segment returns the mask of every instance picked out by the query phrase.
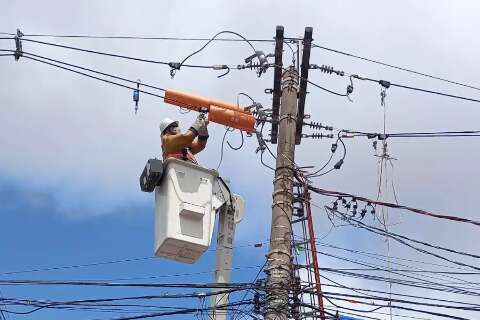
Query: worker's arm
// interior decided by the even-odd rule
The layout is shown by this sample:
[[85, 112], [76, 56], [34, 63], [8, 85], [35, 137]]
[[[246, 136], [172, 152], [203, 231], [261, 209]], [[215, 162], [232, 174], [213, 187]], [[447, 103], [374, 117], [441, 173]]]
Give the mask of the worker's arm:
[[203, 118], [199, 116], [195, 121], [187, 132], [183, 134], [167, 135], [162, 136], [162, 143], [164, 155], [165, 154], [173, 153], [182, 151], [182, 149], [186, 147], [190, 148], [194, 140], [199, 134], [200, 129], [205, 125]]
[[207, 138], [201, 137], [199, 137], [193, 141], [191, 145], [190, 150], [194, 155], [202, 151], [206, 146], [207, 142]]
[[196, 154], [203, 150], [206, 146], [209, 135], [207, 127], [208, 123], [208, 120], [204, 119], [203, 118], [202, 124], [198, 129], [198, 135], [197, 139], [194, 140], [191, 145], [190, 150], [193, 154]]
[[167, 154], [175, 152], [179, 152], [185, 147], [189, 147], [193, 142], [197, 134], [190, 130], [189, 129], [186, 133], [173, 135], [166, 135], [162, 136], [162, 143], [164, 151]]

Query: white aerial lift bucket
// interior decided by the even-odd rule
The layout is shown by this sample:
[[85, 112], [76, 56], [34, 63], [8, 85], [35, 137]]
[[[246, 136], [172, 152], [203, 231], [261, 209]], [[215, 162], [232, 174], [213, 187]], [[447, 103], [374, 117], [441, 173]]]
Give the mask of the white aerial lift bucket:
[[[141, 190], [145, 192], [155, 192], [155, 255], [185, 263], [194, 263], [210, 247], [214, 226], [216, 213], [219, 214], [217, 237], [217, 248], [216, 252], [214, 282], [220, 284], [229, 282], [232, 265], [233, 245], [236, 224], [242, 220], [245, 207], [244, 200], [238, 195], [231, 193], [227, 183], [219, 176], [217, 171], [207, 169], [192, 163], [176, 159], [169, 159], [163, 163], [157, 159], [149, 159], [140, 177]], [[229, 294], [220, 294], [211, 296], [211, 303], [213, 310], [213, 319], [222, 320], [226, 319], [226, 312], [216, 312], [216, 306], [228, 304]], [[219, 288], [212, 288], [212, 292], [222, 290]]]
[[[210, 247], [213, 232], [216, 213], [225, 203], [233, 210], [231, 220], [235, 224], [242, 220], [244, 209], [244, 200], [237, 195], [231, 194], [227, 184], [218, 175], [217, 171], [204, 168], [195, 164], [177, 159], [169, 159], [163, 163], [159, 160], [153, 159], [148, 161], [140, 180], [142, 191], [150, 192], [155, 191], [155, 244], [154, 251], [156, 256], [172, 259], [180, 262], [193, 263]], [[230, 246], [233, 239], [233, 233], [231, 237], [226, 236], [222, 245]], [[222, 230], [227, 228], [220, 226]]]
[[166, 162], [162, 180], [155, 190], [155, 255], [188, 263], [194, 263], [210, 246], [215, 220], [215, 209], [212, 204], [213, 192], [213, 185], [218, 175], [216, 171], [206, 169], [189, 162], [173, 159]]

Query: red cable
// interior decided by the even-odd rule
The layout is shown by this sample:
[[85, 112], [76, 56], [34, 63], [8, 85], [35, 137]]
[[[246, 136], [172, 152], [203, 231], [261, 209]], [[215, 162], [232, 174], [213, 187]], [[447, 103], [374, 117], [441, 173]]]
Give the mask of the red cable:
[[327, 196], [336, 197], [350, 197], [364, 202], [368, 202], [372, 204], [393, 208], [400, 209], [408, 210], [408, 211], [423, 215], [441, 219], [472, 224], [480, 227], [480, 221], [465, 218], [456, 216], [439, 214], [430, 212], [422, 209], [413, 208], [411, 207], [388, 202], [378, 201], [355, 195], [347, 193], [327, 190], [310, 186], [308, 188], [314, 192]]
[[321, 320], [325, 320], [325, 317], [323, 301], [322, 295], [323, 296], [321, 287], [319, 270], [317, 254], [316, 243], [313, 221], [310, 203], [310, 194], [306, 188], [305, 193], [305, 205], [307, 213], [307, 219], [309, 232], [309, 236], [311, 248], [315, 279], [319, 306], [320, 312], [320, 316]]

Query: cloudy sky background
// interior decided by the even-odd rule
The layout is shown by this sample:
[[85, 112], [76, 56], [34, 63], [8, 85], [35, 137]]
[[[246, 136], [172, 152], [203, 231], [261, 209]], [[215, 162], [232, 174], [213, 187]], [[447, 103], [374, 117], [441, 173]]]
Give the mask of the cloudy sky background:
[[[1, 202], [0, 273], [36, 268], [151, 256], [153, 243], [153, 196], [139, 191], [138, 178], [147, 158], [160, 155], [158, 123], [165, 116], [178, 118], [185, 130], [195, 118], [194, 114], [183, 115], [157, 98], [141, 95], [138, 115], [133, 112], [132, 92], [25, 59], [15, 62], [13, 57], [0, 57], [0, 196]], [[86, 1], [74, 4], [62, 1], [33, 2], [4, 0], [0, 23], [0, 32], [14, 32], [18, 26], [24, 33], [209, 37], [222, 30], [236, 31], [248, 38], [272, 38], [276, 25], [284, 25], [286, 36], [302, 36], [305, 26], [314, 27], [314, 43], [474, 85], [478, 83], [480, 45], [476, 39], [480, 6], [477, 1], [404, 1], [395, 3], [379, 1], [311, 1], [253, 2], [197, 1], [167, 2]], [[433, 139], [389, 140], [390, 153], [397, 159], [388, 177], [394, 181], [399, 201], [416, 207], [478, 219], [477, 207], [479, 140], [475, 138]], [[227, 76], [217, 80], [215, 71], [184, 68], [171, 80], [168, 67], [100, 56], [24, 42], [23, 50], [163, 87], [169, 87], [235, 102], [238, 92], [246, 92], [267, 107], [272, 98], [262, 92], [272, 86], [273, 70], [259, 78], [251, 71], [233, 71]], [[254, 249], [242, 245], [265, 241], [268, 237], [271, 211], [272, 173], [261, 165], [255, 152], [256, 141], [249, 137], [243, 150], [235, 152], [227, 148], [220, 172], [231, 180], [233, 188], [247, 200], [247, 214], [237, 233], [235, 266], [263, 265], [266, 248]], [[479, 104], [392, 88], [387, 91], [387, 132], [478, 130]], [[381, 131], [383, 118], [378, 85], [356, 81], [352, 102], [309, 86], [306, 109], [313, 119], [335, 127], [368, 131]], [[197, 265], [189, 266], [159, 259], [91, 268], [9, 275], [10, 278], [62, 279], [115, 279], [208, 270], [214, 269], [212, 252], [206, 254]], [[377, 161], [370, 141], [361, 138], [346, 141], [348, 152], [343, 169], [318, 179], [316, 186], [375, 197], [377, 185]], [[408, 213], [389, 211], [394, 231], [429, 242], [478, 253], [478, 232], [475, 227], [418, 217]], [[478, 91], [450, 85], [317, 49], [312, 49], [311, 63], [331, 65], [346, 72], [439, 91], [479, 98]], [[41, 39], [84, 48], [164, 61], [179, 61], [201, 46], [201, 42], [74, 39]], [[349, 227], [336, 228], [323, 241], [341, 246], [386, 254], [384, 239]], [[227, 43], [215, 42], [189, 62], [200, 64], [241, 64], [251, 49], [243, 42]], [[65, 299], [103, 295], [82, 289], [66, 291], [21, 287], [0, 287], [3, 297]], [[304, 141], [297, 149], [297, 164], [320, 165], [328, 158], [331, 140]], [[205, 166], [215, 168], [218, 164], [224, 127], [211, 124], [209, 145], [199, 158]], [[333, 90], [343, 92], [349, 79], [331, 76], [312, 70], [309, 79]], [[29, 315], [10, 318], [47, 319], [66, 314], [73, 319], [89, 318], [87, 314], [64, 311], [44, 311]], [[391, 255], [431, 262], [442, 262], [392, 243]], [[315, 209], [318, 237], [328, 233], [330, 224], [322, 209]], [[235, 272], [234, 281], [249, 281], [256, 275], [256, 268]], [[347, 263], [320, 256], [320, 265], [327, 267], [353, 267]], [[344, 284], [373, 287], [369, 282], [338, 277]], [[0, 40], [0, 49], [14, 49], [14, 40]], [[256, 48], [273, 53], [273, 44], [257, 42]], [[327, 198], [315, 197], [315, 203], [321, 206], [329, 203]], [[211, 281], [208, 276], [182, 279], [189, 281]], [[231, 134], [230, 141], [237, 144], [238, 134]], [[385, 200], [393, 200], [390, 188]], [[284, 64], [291, 58], [286, 49]], [[459, 296], [444, 295], [455, 300]]]

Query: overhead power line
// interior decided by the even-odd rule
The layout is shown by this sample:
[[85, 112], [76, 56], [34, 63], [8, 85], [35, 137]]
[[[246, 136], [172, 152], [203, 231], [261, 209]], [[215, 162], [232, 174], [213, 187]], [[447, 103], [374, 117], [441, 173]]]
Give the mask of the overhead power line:
[[[394, 296], [404, 297], [422, 300], [454, 303], [456, 304], [470, 306], [480, 308], [480, 304], [464, 302], [465, 301], [458, 301], [447, 299], [443, 299], [426, 296], [423, 296], [407, 294], [392, 292], [391, 294]], [[343, 289], [356, 292], [367, 292], [383, 294], [390, 294], [390, 292], [354, 287], [343, 285], [325, 284], [322, 286]], [[324, 277], [327, 281], [329, 280], [325, 277]]]
[[34, 57], [53, 62], [72, 67], [82, 70], [87, 71], [105, 76], [115, 79], [127, 82], [134, 84], [139, 84], [140, 86], [154, 89], [162, 91], [166, 91], [166, 89], [156, 86], [148, 84], [143, 82], [139, 83], [140, 82], [121, 77], [106, 73], [102, 72], [92, 69], [65, 62], [63, 61], [50, 58], [38, 55], [28, 52], [23, 51], [23, 54], [26, 55]]
[[[111, 260], [88, 263], [67, 265], [49, 267], [39, 268], [33, 268], [21, 270], [12, 271], [0, 273], [0, 276], [27, 273], [49, 271], [54, 271], [66, 269], [72, 269], [104, 265], [133, 262], [158, 260], [158, 258], [153, 256], [143, 257], [120, 259]], [[158, 275], [154, 277], [186, 276], [214, 272], [218, 270], [210, 270], [208, 271], [200, 271], [193, 273], [170, 274], [162, 275]], [[238, 249], [243, 248], [254, 247], [252, 248], [260, 247], [268, 242], [258, 242], [255, 243], [233, 246], [233, 249]], [[257, 268], [261, 266], [242, 266], [242, 267], [231, 268], [235, 270], [238, 269]], [[110, 281], [131, 280], [139, 280], [139, 278], [131, 278], [127, 279], [116, 279]], [[220, 249], [210, 249], [206, 252], [215, 252]]]
[[27, 280], [29, 279], [18, 280], [8, 279], [10, 280], [0, 279], [0, 284], [7, 285], [48, 285], [87, 286], [112, 287], [141, 287], [148, 288], [146, 287], [155, 288], [227, 288], [239, 288], [244, 289], [251, 288], [253, 289], [257, 287], [251, 283], [206, 283], [120, 283], [112, 282], [90, 281], [74, 281], [52, 280]]
[[[117, 36], [95, 35], [70, 35], [66, 34], [62, 35], [58, 34], [24, 34], [23, 37], [30, 37], [61, 38], [74, 38], [97, 39], [114, 39], [137, 40], [155, 40], [178, 41], [208, 41], [212, 38], [202, 37], [170, 37], [148, 36]], [[216, 38], [212, 41], [229, 42], [240, 42], [244, 41], [243, 39], [235, 38]], [[257, 38], [249, 39], [245, 38], [251, 42], [275, 42], [275, 39], [264, 39]], [[0, 32], [0, 34], [5, 35], [9, 35], [14, 36], [17, 34], [4, 32]], [[290, 38], [286, 37], [285, 40], [301, 40], [301, 38]], [[0, 38], [1, 39], [11, 39], [9, 38]]]
[[367, 299], [373, 299], [377, 300], [390, 302], [395, 303], [407, 304], [425, 306], [431, 307], [452, 309], [472, 311], [480, 311], [480, 308], [475, 306], [460, 306], [454, 305], [433, 303], [423, 302], [401, 299], [394, 299], [378, 296], [362, 295], [356, 294], [352, 294], [333, 292], [324, 292], [325, 295], [331, 298], [337, 296], [354, 298]]
[[480, 91], [480, 87], [443, 78], [431, 75], [423, 72], [415, 71], [415, 70], [390, 64], [377, 60], [360, 56], [342, 51], [315, 44], [312, 44], [312, 47], [315, 47], [324, 50], [347, 56], [358, 59], [373, 63], [387, 67], [407, 72], [429, 78], [445, 82], [472, 89]]
[[[420, 269], [413, 267], [414, 268], [404, 265], [393, 262], [393, 264], [402, 266], [407, 269], [400, 269], [396, 270], [392, 269], [387, 269], [382, 265], [376, 264], [362, 260], [348, 258], [332, 254], [325, 252], [316, 252], [322, 255], [348, 262], [353, 264], [362, 266], [367, 268], [356, 270], [349, 270], [352, 271], [380, 271], [389, 272], [393, 274], [397, 274], [405, 277], [409, 277], [418, 280], [423, 280], [420, 278], [412, 277], [408, 274], [415, 274], [421, 277], [426, 277], [429, 279], [445, 280], [446, 278], [451, 279], [458, 280], [462, 284], [475, 286], [478, 283], [473, 283], [470, 281], [466, 280], [456, 277], [449, 276], [449, 274], [462, 275], [477, 275], [478, 273], [473, 272], [463, 273], [455, 272], [451, 273], [443, 271], [425, 270]], [[320, 268], [320, 270], [335, 270], [330, 268]], [[350, 271], [346, 268], [344, 269], [335, 269], [337, 270], [341, 270]], [[382, 262], [389, 262], [386, 259]], [[442, 286], [445, 283], [441, 283]], [[437, 276], [431, 276], [434, 275], [439, 275]]]
[[395, 83], [390, 82], [385, 80], [378, 80], [366, 77], [356, 75], [352, 75], [352, 79], [353, 78], [360, 80], [368, 81], [377, 83], [385, 87], [396, 87], [415, 91], [438, 95], [473, 102], [480, 103], [480, 99], [473, 98], [462, 96], [452, 94], [439, 91], [431, 90], [412, 86]]
[[310, 190], [316, 193], [332, 197], [347, 197], [372, 204], [393, 208], [399, 209], [403, 209], [411, 212], [430, 217], [471, 224], [476, 226], [480, 226], [480, 221], [465, 218], [451, 215], [446, 215], [434, 213], [428, 211], [394, 203], [379, 201], [347, 193], [336, 191], [332, 191], [319, 188], [311, 186], [307, 186]]
[[[411, 274], [406, 274], [402, 272], [391, 270], [385, 270], [383, 266], [377, 264], [367, 263], [360, 260], [346, 258], [324, 252], [316, 252], [321, 255], [326, 256], [351, 263], [357, 265], [369, 267], [377, 270], [378, 271], [388, 271], [389, 273], [416, 280], [421, 282], [412, 281], [412, 283], [424, 283], [428, 285], [432, 285], [444, 289], [457, 291], [459, 293], [472, 294], [476, 294], [476, 292], [466, 291], [463, 287], [453, 286], [448, 283], [431, 281], [431, 279], [442, 280], [444, 279], [430, 275], [426, 275], [416, 274], [416, 276], [412, 276]], [[319, 270], [338, 273], [343, 272], [350, 273], [346, 270], [331, 268], [320, 268]], [[465, 283], [461, 283], [467, 285], [472, 284], [466, 280]], [[419, 278], [423, 276], [428, 278], [427, 279]], [[480, 293], [477, 294], [480, 295]]]
[[[317, 242], [319, 246], [331, 248], [349, 252], [369, 257], [377, 260], [386, 261], [385, 258], [403, 261], [416, 263], [426, 265], [439, 267], [458, 270], [464, 270], [466, 271], [471, 269], [469, 268], [465, 268], [461, 267], [435, 263], [430, 262], [411, 259], [398, 257], [376, 253], [359, 250], [350, 249], [337, 246], [320, 242]], [[405, 266], [405, 265], [399, 263], [389, 262], [395, 264]], [[377, 256], [380, 257], [382, 258], [377, 258]]]
[[[333, 213], [337, 213], [342, 219], [352, 224], [352, 226], [358, 227], [379, 235], [381, 236], [390, 238], [400, 243], [417, 251], [458, 265], [463, 266], [469, 267], [476, 270], [480, 270], [480, 267], [468, 264], [458, 261], [450, 259], [442, 255], [414, 246], [407, 242], [408, 241], [412, 242], [426, 246], [436, 249], [471, 257], [476, 258], [480, 256], [465, 252], [458, 251], [448, 248], [442, 247], [421, 241], [397, 234], [390, 232], [365, 224], [358, 220], [351, 217], [348, 217], [344, 214], [338, 211], [331, 208], [326, 207], [329, 211]], [[354, 222], [355, 224], [351, 223]]]
[[342, 130], [343, 132], [353, 134], [353, 136], [364, 136], [370, 139], [374, 139], [383, 140], [389, 138], [423, 138], [427, 137], [431, 138], [436, 137], [440, 138], [457, 137], [476, 137], [480, 136], [480, 131], [478, 130], [449, 131], [425, 132], [410, 132], [388, 133], [381, 133], [365, 132], [350, 130]]
[[32, 57], [27, 55], [23, 57], [29, 59], [39, 62], [59, 68], [85, 76], [91, 78], [104, 82], [111, 84], [128, 89], [133, 90], [137, 90], [142, 93], [153, 96], [155, 97], [164, 99], [165, 97], [157, 94], [132, 87], [105, 79], [100, 78], [86, 73], [82, 72], [69, 68], [56, 64], [46, 61]]
[[[93, 50], [76, 47], [63, 45], [47, 42], [35, 40], [22, 38], [22, 41], [24, 41], [56, 47], [83, 52], [90, 53], [112, 57], [125, 59], [148, 63], [158, 64], [172, 67], [172, 62], [170, 62], [148, 59], [140, 58], [117, 54], [104, 52]], [[200, 65], [184, 64], [183, 67], [200, 68], [213, 69], [217, 66], [213, 65]], [[229, 68], [236, 68], [237, 66], [230, 65]]]

